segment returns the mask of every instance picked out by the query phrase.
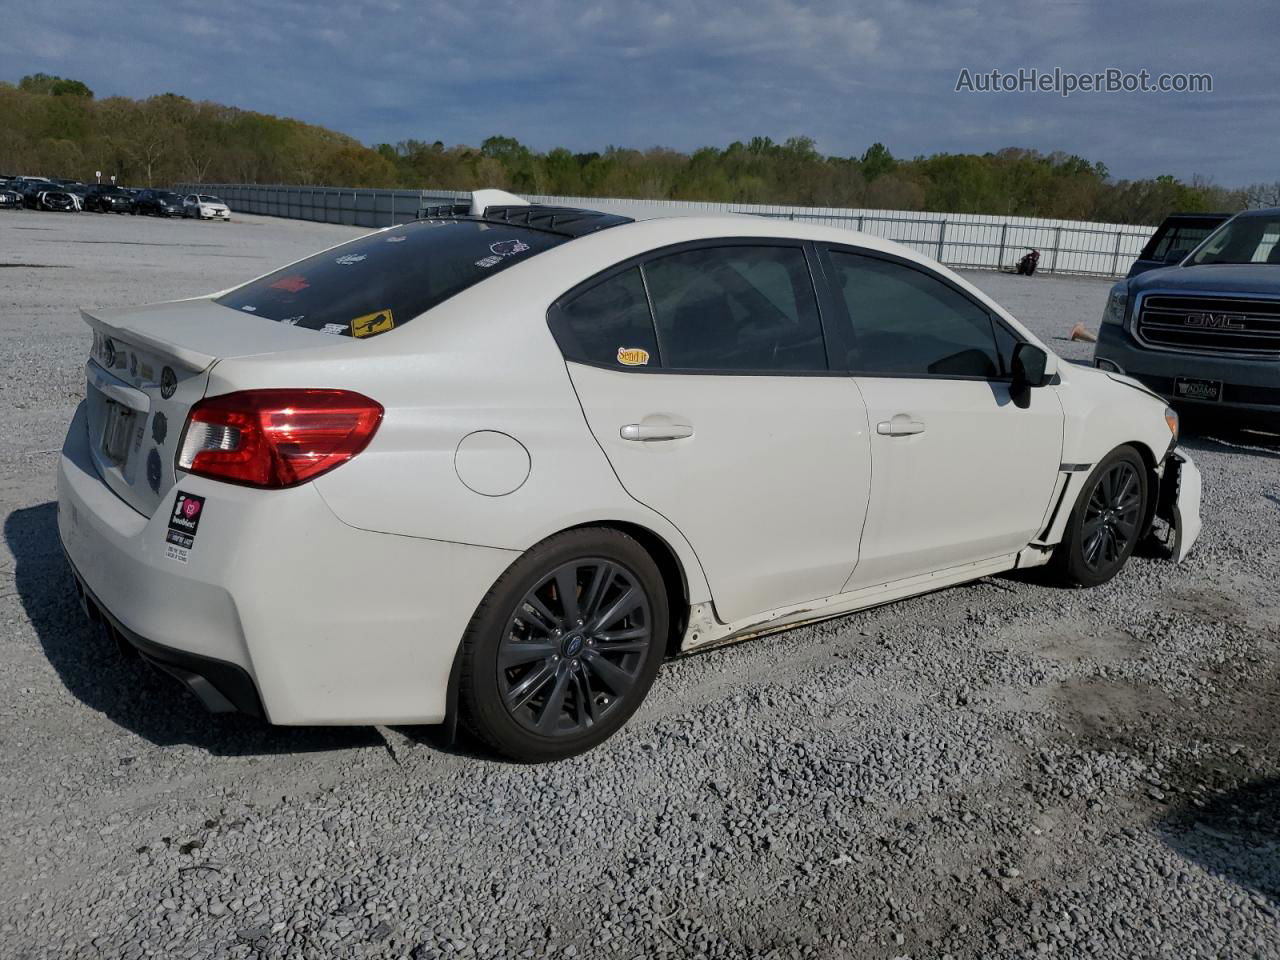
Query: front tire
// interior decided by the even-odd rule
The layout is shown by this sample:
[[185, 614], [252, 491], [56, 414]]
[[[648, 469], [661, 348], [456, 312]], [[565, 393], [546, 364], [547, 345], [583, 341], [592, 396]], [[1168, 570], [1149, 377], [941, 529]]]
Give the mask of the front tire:
[[665, 652], [669, 619], [666, 590], [655, 562], [639, 543], [619, 530], [585, 527], [558, 534], [537, 545], [510, 566], [481, 602], [463, 639], [458, 702], [463, 723], [501, 755], [524, 763], [564, 759], [595, 747], [617, 731], [637, 709], [653, 683]]
[[1122, 568], [1134, 551], [1146, 519], [1149, 492], [1147, 468], [1142, 458], [1134, 448], [1128, 445], [1119, 447], [1098, 463], [1088, 478], [1071, 513], [1063, 540], [1056, 549], [1053, 562], [1059, 580], [1071, 586], [1097, 586], [1113, 578]]

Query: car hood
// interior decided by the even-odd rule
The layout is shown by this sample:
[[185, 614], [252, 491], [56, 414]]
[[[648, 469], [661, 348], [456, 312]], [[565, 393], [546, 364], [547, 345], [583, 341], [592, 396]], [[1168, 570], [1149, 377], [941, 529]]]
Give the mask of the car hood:
[[1280, 264], [1222, 264], [1184, 267], [1180, 266], [1167, 267], [1145, 272], [1129, 281], [1129, 288], [1132, 293], [1141, 293], [1149, 290], [1180, 291], [1199, 293], [1251, 293], [1280, 295]]

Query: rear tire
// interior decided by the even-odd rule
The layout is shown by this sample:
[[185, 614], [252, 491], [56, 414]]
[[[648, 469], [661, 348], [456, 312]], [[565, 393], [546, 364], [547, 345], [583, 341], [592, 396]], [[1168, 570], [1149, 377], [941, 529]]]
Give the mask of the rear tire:
[[1125, 445], [1117, 448], [1100, 461], [1089, 475], [1069, 518], [1063, 540], [1055, 550], [1052, 567], [1055, 579], [1069, 586], [1097, 586], [1110, 580], [1121, 570], [1136, 547], [1146, 517], [1149, 492], [1146, 463], [1133, 447]]
[[460, 719], [474, 733], [501, 755], [520, 762], [542, 762], [568, 758], [597, 746], [624, 725], [639, 706], [654, 681], [666, 649], [669, 618], [665, 586], [655, 562], [638, 542], [620, 531], [604, 528], [584, 528], [553, 535], [516, 560], [491, 588], [474, 615], [462, 642], [458, 697]]

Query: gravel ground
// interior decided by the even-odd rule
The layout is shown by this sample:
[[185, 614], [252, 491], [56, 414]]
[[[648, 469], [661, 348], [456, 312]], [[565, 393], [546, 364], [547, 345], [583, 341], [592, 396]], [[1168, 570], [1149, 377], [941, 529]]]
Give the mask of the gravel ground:
[[[174, 683], [119, 655], [82, 621], [55, 538], [53, 469], [66, 423], [80, 395], [89, 337], [74, 307], [119, 305], [208, 292], [355, 233], [352, 228], [242, 217], [231, 224], [18, 212], [0, 214], [0, 508], [5, 534], [0, 559], [0, 810], [0, 955], [7, 957], [847, 957], [1280, 957], [1280, 541], [1280, 443], [1257, 435], [1204, 435], [1187, 440], [1205, 474], [1204, 537], [1185, 565], [1136, 558], [1112, 584], [1090, 591], [1055, 590], [1024, 579], [996, 578], [667, 664], [642, 711], [620, 735], [588, 756], [550, 766], [522, 768], [442, 745], [434, 729], [274, 730], [240, 718], [211, 718]], [[1096, 325], [1108, 286], [1099, 280], [970, 275], [1071, 358], [1087, 358], [1089, 347], [1058, 340], [1078, 319]]]

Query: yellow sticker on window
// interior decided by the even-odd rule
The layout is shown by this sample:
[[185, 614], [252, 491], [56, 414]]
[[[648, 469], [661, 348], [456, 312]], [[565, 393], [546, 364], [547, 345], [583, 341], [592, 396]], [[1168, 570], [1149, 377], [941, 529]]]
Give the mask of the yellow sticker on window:
[[620, 347], [617, 352], [617, 361], [621, 364], [629, 366], [633, 366], [648, 365], [650, 355], [648, 351], [642, 348], [630, 348]]
[[391, 309], [386, 309], [356, 318], [351, 321], [351, 330], [354, 338], [364, 338], [385, 332], [395, 327]]

